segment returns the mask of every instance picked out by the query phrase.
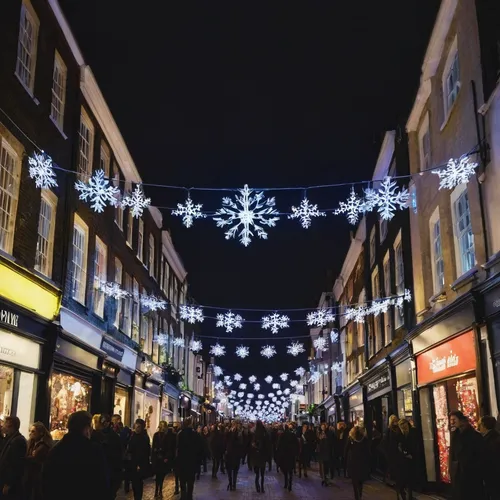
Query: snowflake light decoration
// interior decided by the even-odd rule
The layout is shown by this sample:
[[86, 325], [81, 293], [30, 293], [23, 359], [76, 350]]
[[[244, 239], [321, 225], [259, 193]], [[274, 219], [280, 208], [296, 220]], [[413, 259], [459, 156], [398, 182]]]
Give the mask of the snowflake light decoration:
[[234, 380], [237, 381], [241, 381], [243, 377], [239, 373], [235, 373], [233, 377]]
[[259, 238], [263, 239], [267, 239], [268, 235], [263, 226], [274, 227], [279, 219], [278, 212], [275, 208], [275, 197], [265, 199], [263, 192], [255, 192], [246, 185], [243, 188], [238, 190], [240, 194], [235, 196], [235, 201], [228, 197], [223, 198], [222, 202], [223, 206], [217, 210], [213, 218], [216, 222], [218, 227], [232, 226], [226, 231], [225, 235], [226, 239], [235, 238], [237, 234], [241, 243], [246, 247], [251, 243], [251, 239], [254, 235], [254, 231]]
[[300, 367], [295, 370], [295, 374], [299, 377], [303, 377], [305, 375], [306, 371], [303, 367]]
[[339, 202], [339, 208], [334, 211], [334, 215], [346, 214], [348, 221], [351, 225], [355, 225], [358, 221], [361, 213], [365, 212], [364, 204], [363, 200], [357, 195], [353, 187], [351, 189], [350, 195], [346, 202]]
[[377, 207], [380, 217], [385, 220], [390, 220], [394, 217], [395, 213], [398, 209], [402, 210], [408, 207], [409, 193], [407, 189], [405, 188], [398, 190], [397, 182], [392, 180], [390, 176], [386, 176], [383, 180], [379, 189], [375, 190], [369, 189], [365, 190], [365, 197], [367, 209]]
[[291, 206], [292, 214], [288, 215], [288, 219], [300, 219], [302, 227], [306, 229], [310, 227], [313, 217], [322, 217], [326, 216], [326, 213], [319, 210], [316, 204], [312, 205], [306, 197], [302, 201], [299, 207]]
[[271, 384], [273, 380], [273, 377], [269, 375], [264, 379], [268, 384]]
[[322, 352], [326, 351], [328, 349], [327, 344], [327, 339], [321, 336], [317, 337], [313, 342], [314, 347], [317, 351]]
[[167, 306], [167, 302], [166, 301], [152, 295], [149, 296], [145, 294], [141, 294], [141, 302], [142, 306], [152, 311], [165, 310]]
[[217, 377], [222, 376], [223, 372], [222, 368], [216, 365], [214, 365], [213, 370], [214, 375]]
[[365, 317], [369, 314], [369, 310], [365, 305], [353, 308], [347, 308], [345, 311], [345, 316], [347, 321], [353, 320], [357, 323], [360, 324], [364, 323]]
[[113, 298], [118, 300], [123, 299], [129, 296], [129, 293], [121, 288], [120, 285], [114, 282], [107, 282], [98, 280], [96, 288], [105, 295]]
[[168, 344], [168, 342], [169, 338], [167, 334], [163, 333], [159, 333], [157, 337], [154, 338], [153, 342], [157, 343], [160, 346], [164, 346]]
[[439, 190], [444, 189], [452, 189], [459, 185], [468, 183], [471, 176], [473, 176], [478, 165], [477, 163], [473, 162], [467, 157], [463, 157], [458, 160], [452, 159], [449, 160], [445, 169], [440, 169], [432, 170], [432, 173], [438, 175], [440, 180]]
[[220, 357], [225, 355], [226, 354], [225, 349], [226, 351], [226, 347], [221, 345], [218, 343], [214, 344], [216, 345], [211, 346], [210, 350], [210, 354], [216, 357]]
[[292, 380], [291, 382], [290, 380], [290, 385], [292, 388], [297, 386], [298, 382], [297, 380]]
[[249, 348], [245, 346], [238, 346], [236, 349], [236, 354], [238, 357], [243, 359], [249, 356]]
[[273, 334], [277, 334], [280, 329], [288, 328], [290, 319], [288, 316], [277, 313], [272, 314], [267, 316], [262, 317], [262, 328], [266, 330], [270, 329]]
[[337, 362], [333, 362], [332, 365], [331, 370], [338, 373], [341, 373], [343, 369], [343, 365], [342, 362], [336, 361]]
[[270, 345], [265, 345], [260, 352], [260, 354], [268, 359], [272, 358], [276, 353], [276, 351], [275, 347]]
[[225, 328], [228, 333], [232, 332], [236, 328], [242, 328], [242, 324], [244, 319], [239, 315], [229, 311], [223, 314], [217, 314], [216, 318], [217, 320], [216, 326]]
[[287, 381], [288, 379], [288, 373], [282, 373], [280, 376], [281, 380], [283, 381]]
[[193, 224], [194, 219], [204, 218], [207, 216], [201, 212], [203, 204], [194, 204], [191, 199], [189, 195], [184, 205], [180, 203], [177, 204], [177, 209], [172, 211], [172, 215], [182, 217], [182, 222], [186, 228], [190, 228]]
[[173, 345], [174, 347], [178, 347], [180, 348], [185, 346], [184, 339], [180, 337], [175, 337], [173, 340]]
[[180, 315], [181, 319], [187, 321], [192, 324], [199, 322], [203, 322], [204, 320], [203, 310], [199, 307], [187, 305], [180, 305]]
[[293, 356], [297, 356], [305, 351], [303, 344], [299, 342], [291, 342], [293, 343], [288, 346], [287, 347], [287, 353], [292, 355]]
[[261, 386], [260, 385], [259, 383], [255, 383], [253, 386], [254, 391], [258, 392], [259, 391]]
[[251, 384], [255, 383], [257, 379], [257, 377], [256, 377], [253, 375], [248, 378], [250, 379], [248, 379]]
[[32, 156], [28, 158], [30, 178], [35, 180], [35, 184], [37, 188], [47, 189], [58, 186], [55, 172], [54, 171], [51, 157], [47, 155], [42, 151], [40, 154], [35, 151]]
[[322, 308], [315, 311], [311, 312], [307, 315], [307, 325], [310, 326], [322, 327], [335, 320], [335, 315], [333, 314], [331, 309]]
[[121, 203], [122, 208], [130, 207], [133, 217], [138, 218], [142, 216], [144, 209], [150, 206], [151, 202], [151, 198], [145, 198], [142, 187], [139, 183], [131, 194], [129, 193], [124, 196]]
[[222, 390], [224, 387], [224, 383], [222, 381], [218, 381], [215, 385], [214, 388], [217, 390]]
[[280, 384], [278, 383], [274, 383], [273, 385], [272, 383], [272, 388], [276, 390], [280, 388]]
[[108, 203], [112, 205], [116, 205], [116, 198], [119, 193], [119, 189], [117, 187], [110, 185], [108, 180], [106, 179], [104, 170], [97, 170], [87, 182], [79, 180], [75, 183], [75, 188], [80, 194], [79, 199], [83, 201], [91, 200], [91, 208], [95, 211], [99, 213], [103, 212]]
[[312, 372], [308, 382], [315, 384], [319, 381], [321, 377], [321, 373], [318, 371], [314, 371], [316, 372]]
[[240, 398], [242, 398], [244, 396], [244, 392], [238, 392], [237, 396]]
[[244, 390], [246, 390], [247, 386], [247, 384], [246, 383], [242, 383], [239, 385], [239, 389]]
[[332, 344], [334, 343], [338, 343], [339, 339], [339, 334], [338, 330], [334, 329], [332, 329], [330, 333], [330, 340]]
[[203, 346], [202, 341], [193, 339], [190, 343], [190, 350], [195, 353], [196, 353], [202, 350]]

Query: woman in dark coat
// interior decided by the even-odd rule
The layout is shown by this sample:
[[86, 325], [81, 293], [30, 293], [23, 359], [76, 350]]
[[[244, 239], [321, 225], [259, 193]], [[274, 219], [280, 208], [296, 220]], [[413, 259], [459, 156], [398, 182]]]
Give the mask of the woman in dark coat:
[[[400, 434], [399, 450], [400, 454], [400, 472], [396, 486], [396, 490], [403, 500], [407, 499], [412, 500], [412, 492], [415, 487], [415, 480], [418, 475], [418, 468], [417, 464], [418, 456], [418, 446], [416, 432], [410, 425], [406, 419], [401, 419], [398, 423]], [[407, 488], [408, 495], [404, 492]]]
[[322, 424], [320, 429], [318, 433], [318, 438], [317, 453], [319, 465], [320, 475], [322, 479], [322, 486], [328, 486], [328, 472], [330, 469], [330, 463], [332, 451], [332, 442], [329, 436], [326, 424]]
[[342, 467], [344, 476], [345, 478], [347, 475], [346, 471], [345, 456], [345, 452], [346, 446], [348, 442], [348, 432], [346, 422], [340, 421], [337, 425], [337, 430], [335, 436], [335, 442], [334, 449], [335, 459], [338, 476], [340, 477], [340, 470]]
[[365, 430], [358, 426], [354, 426], [350, 431], [345, 451], [345, 461], [348, 473], [352, 481], [355, 500], [362, 500], [363, 482], [369, 477], [370, 469], [370, 450], [368, 441], [365, 435]]
[[[254, 433], [252, 437], [251, 449], [250, 453], [252, 466], [253, 466], [255, 474], [255, 483], [256, 491], [259, 492], [265, 493], [264, 486], [264, 478], [265, 470], [271, 456], [271, 443], [270, 438], [264, 426], [261, 421], [257, 421]], [[259, 482], [259, 476], [260, 478], [260, 485]]]
[[391, 415], [389, 419], [389, 426], [384, 437], [382, 444], [382, 451], [384, 454], [388, 466], [388, 470], [391, 480], [398, 484], [399, 484], [402, 472], [401, 465], [401, 453], [399, 448], [401, 432], [398, 425], [399, 418], [395, 415]]
[[131, 474], [132, 480], [132, 485], [134, 496], [134, 500], [142, 500], [143, 494], [144, 479], [149, 476], [151, 448], [149, 437], [145, 430], [145, 421], [141, 419], [137, 419], [135, 423], [133, 436], [132, 435], [128, 445], [128, 453], [130, 457]]
[[279, 467], [283, 472], [285, 480], [284, 488], [288, 489], [288, 491], [292, 491], [292, 485], [293, 471], [299, 452], [299, 446], [297, 437], [293, 430], [293, 426], [290, 424], [285, 427], [284, 431], [280, 436], [277, 443], [276, 454], [276, 460]]
[[243, 436], [236, 422], [233, 422], [232, 426], [226, 437], [226, 444], [225, 459], [228, 476], [228, 490], [232, 491], [236, 490], [237, 478], [240, 466], [244, 451], [244, 445]]
[[31, 427], [29, 433], [29, 439], [27, 447], [27, 452], [25, 461], [24, 480], [24, 488], [26, 500], [42, 500], [42, 471], [43, 465], [53, 444], [52, 438], [49, 432], [41, 422], [36, 422]]
[[205, 426], [202, 430], [202, 434], [201, 434], [203, 445], [203, 459], [202, 457], [203, 472], [206, 473], [207, 471], [207, 462], [211, 459], [209, 441], [210, 436], [209, 431], [207, 426]]
[[162, 492], [164, 479], [168, 471], [166, 452], [166, 434], [167, 424], [164, 420], [159, 423], [158, 431], [153, 435], [151, 460], [154, 474], [155, 474], [155, 498], [158, 497], [162, 498], [163, 496]]
[[178, 472], [176, 466], [176, 460], [177, 438], [176, 434], [173, 427], [168, 426], [165, 437], [165, 443], [164, 445], [165, 449], [166, 465], [167, 473], [174, 472], [175, 478], [175, 489], [174, 494], [179, 494], [179, 479]]
[[217, 474], [220, 467], [222, 473], [222, 463], [224, 451], [224, 436], [222, 431], [216, 426], [210, 436], [210, 452], [213, 460], [212, 465], [212, 478], [217, 478]]

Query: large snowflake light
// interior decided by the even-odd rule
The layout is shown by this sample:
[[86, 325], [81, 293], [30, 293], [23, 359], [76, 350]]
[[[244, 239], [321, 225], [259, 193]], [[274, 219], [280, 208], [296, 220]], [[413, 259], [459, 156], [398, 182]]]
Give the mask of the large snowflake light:
[[293, 342], [288, 346], [287, 347], [287, 353], [292, 355], [293, 356], [297, 356], [305, 351], [303, 344], [299, 342]]
[[211, 346], [210, 350], [210, 354], [216, 357], [220, 357], [225, 355], [226, 353], [226, 347], [221, 345], [218, 343], [214, 344], [216, 345]]
[[99, 280], [96, 284], [96, 288], [101, 292], [108, 296], [118, 300], [123, 299], [129, 296], [129, 293], [121, 288], [120, 285], [114, 282], [107, 282]]
[[339, 339], [339, 333], [337, 329], [332, 329], [330, 333], [330, 340], [332, 344], [334, 343], [338, 343]]
[[142, 306], [152, 311], [165, 310], [167, 306], [167, 302], [164, 300], [159, 298], [152, 295], [141, 294], [141, 302]]
[[255, 383], [253, 386], [254, 391], [258, 392], [259, 391], [261, 387], [259, 383]]
[[37, 188], [47, 189], [58, 186], [55, 172], [54, 171], [51, 157], [47, 155], [42, 151], [40, 154], [35, 151], [32, 156], [28, 158], [30, 178], [35, 180], [35, 184]]
[[321, 308], [308, 314], [307, 317], [307, 325], [310, 326], [322, 327], [335, 320], [335, 316], [330, 309]]
[[222, 376], [223, 373], [223, 369], [220, 367], [216, 365], [214, 365], [213, 370], [214, 375], [217, 377]]
[[314, 347], [317, 351], [322, 352], [326, 351], [328, 349], [327, 345], [327, 341], [325, 337], [320, 336], [314, 340], [313, 343]]
[[394, 216], [396, 211], [404, 209], [408, 207], [409, 193], [406, 188], [399, 190], [397, 182], [392, 180], [390, 176], [387, 176], [382, 182], [380, 188], [377, 190], [369, 189], [365, 190], [365, 206], [367, 210], [377, 208], [381, 218], [385, 220], [391, 220]]
[[225, 328], [227, 332], [231, 332], [236, 328], [242, 328], [242, 324], [244, 319], [239, 315], [229, 311], [223, 314], [217, 314], [216, 318], [217, 320], [216, 326]]
[[332, 364], [331, 370], [338, 373], [341, 373], [343, 369], [343, 363], [338, 361], [334, 362]]
[[288, 373], [282, 373], [280, 376], [281, 380], [283, 381], [287, 381], [288, 379]]
[[236, 349], [236, 356], [240, 357], [239, 358], [243, 359], [249, 356], [249, 348], [245, 346], [238, 346]]
[[279, 219], [278, 212], [275, 208], [275, 197], [265, 199], [263, 192], [255, 192], [246, 185], [243, 189], [239, 189], [240, 195], [235, 196], [235, 201], [228, 197], [223, 198], [222, 202], [223, 206], [217, 210], [213, 218], [216, 222], [218, 227], [223, 227], [232, 226], [226, 231], [225, 235], [226, 239], [235, 238], [238, 234], [240, 242], [246, 247], [250, 244], [255, 232], [258, 237], [262, 239], [267, 239], [268, 235], [263, 226], [274, 227]]
[[321, 373], [319, 371], [316, 371], [312, 372], [308, 382], [315, 384], [319, 381], [321, 377]]
[[241, 374], [237, 373], [235, 373], [233, 377], [234, 380], [237, 381], [241, 381], [243, 377], [242, 376]]
[[91, 200], [91, 208], [97, 212], [102, 213], [108, 204], [115, 205], [116, 203], [116, 198], [119, 193], [119, 189], [117, 187], [110, 185], [108, 180], [106, 179], [104, 170], [97, 170], [87, 182], [79, 180], [75, 183], [75, 188], [80, 194], [78, 199], [85, 201]]
[[299, 377], [303, 377], [305, 375], [306, 371], [303, 367], [300, 367], [295, 370], [295, 374]]
[[159, 333], [158, 336], [153, 339], [153, 342], [158, 344], [160, 346], [164, 346], [168, 344], [169, 338], [167, 334], [163, 333]]
[[312, 221], [312, 217], [321, 217], [326, 216], [326, 213], [319, 210], [316, 204], [312, 205], [306, 197], [301, 202], [299, 207], [291, 206], [292, 214], [288, 215], [288, 219], [300, 219], [302, 227], [306, 229], [310, 227]]
[[196, 353], [202, 350], [203, 346], [202, 341], [193, 339], [190, 343], [190, 350], [195, 353]]
[[121, 204], [123, 208], [130, 207], [133, 217], [138, 218], [142, 216], [144, 209], [150, 206], [151, 202], [151, 198], [145, 198], [142, 187], [139, 183], [131, 194], [129, 193], [124, 196]]
[[272, 358], [276, 353], [276, 351], [275, 347], [270, 345], [265, 345], [260, 352], [260, 354], [268, 359]]
[[187, 305], [180, 305], [180, 315], [181, 319], [187, 321], [192, 324], [199, 322], [204, 322], [203, 310], [199, 307]]
[[473, 176], [478, 165], [477, 163], [471, 161], [469, 157], [463, 157], [458, 160], [452, 159], [449, 160], [445, 169], [440, 169], [432, 170], [432, 173], [439, 176], [440, 180], [439, 190], [444, 189], [452, 189], [461, 184], [469, 183], [469, 178]]
[[269, 375], [264, 379], [268, 384], [271, 384], [273, 380], [273, 377]]
[[288, 328], [290, 319], [288, 316], [277, 313], [272, 314], [267, 316], [262, 317], [262, 328], [267, 330], [270, 329], [273, 334], [277, 334], [280, 329]]
[[339, 208], [334, 211], [334, 215], [346, 214], [349, 223], [354, 225], [359, 221], [360, 214], [364, 212], [364, 203], [362, 199], [358, 196], [353, 188], [351, 188], [350, 195], [346, 202], [339, 202]]
[[179, 337], [175, 337], [173, 340], [173, 346], [175, 347], [179, 347], [181, 348], [185, 346], [185, 343], [183, 338]]
[[202, 204], [194, 204], [189, 195], [184, 205], [180, 203], [177, 204], [177, 209], [172, 211], [172, 215], [178, 216], [182, 217], [182, 221], [185, 227], [189, 228], [192, 226], [194, 219], [204, 218], [207, 216], [201, 212]]

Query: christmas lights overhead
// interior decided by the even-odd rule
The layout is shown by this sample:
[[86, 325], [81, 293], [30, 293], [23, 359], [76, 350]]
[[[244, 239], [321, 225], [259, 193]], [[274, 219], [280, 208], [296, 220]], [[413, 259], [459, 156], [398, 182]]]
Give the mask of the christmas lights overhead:
[[192, 339], [190, 343], [190, 350], [195, 353], [197, 353], [202, 350], [203, 346], [202, 342], [200, 340], [196, 340]]
[[288, 379], [288, 374], [286, 373], [282, 373], [280, 376], [281, 380], [283, 381], [287, 381]]
[[334, 329], [332, 329], [330, 333], [330, 340], [332, 344], [334, 343], [338, 343], [339, 339], [339, 334], [338, 330]]
[[154, 311], [161, 310], [165, 310], [167, 306], [167, 302], [164, 300], [154, 296], [150, 295], [142, 294], [140, 300], [142, 306], [150, 310]]
[[369, 189], [365, 190], [365, 204], [368, 209], [378, 208], [377, 209], [381, 218], [385, 220], [391, 220], [394, 216], [396, 211], [408, 208], [409, 193], [406, 188], [399, 190], [396, 181], [393, 181], [390, 176], [385, 177], [378, 190]]
[[299, 377], [303, 377], [305, 375], [306, 371], [303, 367], [300, 367], [295, 370], [295, 374]]
[[297, 356], [300, 354], [305, 352], [305, 350], [303, 344], [299, 342], [293, 342], [288, 346], [287, 347], [287, 353], [293, 356]]
[[163, 333], [159, 333], [153, 340], [153, 342], [158, 344], [159, 346], [163, 346], [168, 345], [169, 337], [167, 334]]
[[247, 384], [243, 383], [242, 382], [239, 386], [239, 389], [244, 390], [246, 390], [247, 386]]
[[232, 313], [233, 312], [229, 311], [223, 314], [217, 314], [217, 321], [216, 326], [225, 328], [228, 333], [232, 332], [236, 328], [241, 328], [244, 320], [240, 315]]
[[220, 367], [216, 365], [214, 365], [213, 370], [214, 375], [217, 377], [222, 376], [223, 373], [223, 369]]
[[130, 207], [133, 217], [136, 218], [142, 217], [144, 209], [150, 206], [151, 202], [151, 198], [145, 198], [142, 187], [139, 183], [131, 194], [129, 193], [124, 196], [121, 203], [122, 208]]
[[35, 180], [35, 184], [37, 188], [48, 189], [53, 188], [58, 186], [55, 172], [53, 168], [51, 156], [46, 155], [43, 151], [39, 153], [35, 151], [32, 156], [28, 158], [29, 170], [30, 178]]
[[109, 184], [109, 181], [105, 178], [105, 174], [104, 170], [97, 170], [87, 182], [79, 180], [75, 183], [75, 189], [80, 193], [79, 200], [86, 201], [90, 200], [92, 209], [98, 213], [102, 213], [108, 204], [114, 206], [116, 205], [117, 195], [120, 193], [118, 188]]
[[280, 329], [288, 328], [290, 319], [288, 316], [277, 313], [275, 313], [270, 315], [262, 317], [262, 328], [268, 330], [266, 329], [270, 329], [273, 334], [277, 334]]
[[255, 383], [257, 379], [257, 377], [256, 377], [253, 375], [248, 378], [250, 379], [248, 379], [251, 384]]
[[183, 338], [179, 337], [175, 337], [173, 340], [173, 346], [181, 348], [185, 346], [185, 342]]
[[96, 288], [105, 295], [113, 298], [117, 300], [121, 300], [131, 295], [128, 292], [122, 289], [117, 283], [113, 282], [108, 282], [100, 280], [96, 280]]
[[321, 308], [316, 311], [312, 312], [307, 315], [307, 325], [309, 326], [322, 327], [335, 320], [335, 316], [330, 309]]
[[241, 374], [237, 373], [236, 372], [233, 376], [233, 379], [236, 381], [241, 381], [243, 377], [242, 376]]
[[221, 345], [218, 343], [214, 344], [216, 345], [211, 346], [210, 350], [210, 354], [216, 357], [220, 357], [225, 355], [226, 353], [226, 347]]
[[315, 349], [320, 352], [323, 352], [328, 350], [328, 346], [326, 338], [320, 336], [314, 340], [313, 343]]
[[260, 390], [261, 386], [259, 383], [255, 383], [253, 386], [254, 391], [256, 391], [256, 392]]
[[339, 204], [339, 208], [334, 211], [334, 215], [346, 214], [349, 223], [354, 225], [358, 222], [360, 215], [365, 211], [364, 207], [364, 203], [362, 199], [357, 195], [353, 186], [351, 189], [350, 195], [346, 202], [340, 201]]
[[463, 157], [458, 160], [452, 159], [449, 160], [445, 169], [440, 169], [432, 170], [431, 172], [439, 176], [440, 181], [439, 190], [444, 189], [452, 189], [461, 184], [466, 184], [475, 173], [475, 171], [478, 166], [476, 162], [471, 161], [469, 157]]
[[218, 227], [226, 227], [231, 226], [225, 233], [226, 240], [234, 238], [238, 235], [241, 243], [246, 247], [250, 244], [255, 232], [258, 237], [262, 239], [267, 239], [268, 235], [263, 226], [274, 227], [279, 219], [278, 212], [275, 208], [275, 197], [266, 199], [262, 192], [255, 192], [245, 184], [244, 188], [239, 190], [240, 194], [235, 196], [235, 201], [228, 197], [223, 198], [222, 202], [223, 206], [217, 210], [213, 218], [216, 222]]
[[270, 345], [265, 345], [260, 352], [261, 356], [265, 357], [268, 359], [269, 359], [276, 355], [276, 351], [275, 347]]
[[181, 319], [193, 324], [197, 322], [203, 322], [204, 320], [203, 310], [199, 307], [188, 305], [180, 305], [180, 315]]
[[326, 212], [321, 212], [316, 204], [312, 205], [306, 197], [301, 202], [299, 207], [291, 206], [292, 214], [287, 217], [290, 219], [300, 219], [302, 227], [306, 229], [310, 227], [313, 217], [322, 217], [326, 216]]
[[273, 377], [269, 375], [267, 377], [266, 375], [265, 381], [269, 384], [271, 384], [273, 380]]
[[180, 203], [177, 204], [177, 209], [172, 211], [172, 215], [182, 217], [182, 222], [186, 228], [190, 228], [193, 224], [194, 219], [204, 218], [207, 216], [201, 212], [203, 204], [194, 204], [191, 199], [189, 195], [184, 205]]
[[332, 364], [331, 370], [338, 373], [341, 373], [343, 369], [343, 363], [338, 361], [334, 362]]
[[249, 356], [249, 348], [245, 346], [238, 346], [236, 349], [236, 354], [238, 357], [243, 359]]
[[321, 377], [321, 373], [318, 371], [314, 371], [316, 372], [312, 372], [310, 377], [308, 381], [314, 384], [318, 382], [319, 381]]

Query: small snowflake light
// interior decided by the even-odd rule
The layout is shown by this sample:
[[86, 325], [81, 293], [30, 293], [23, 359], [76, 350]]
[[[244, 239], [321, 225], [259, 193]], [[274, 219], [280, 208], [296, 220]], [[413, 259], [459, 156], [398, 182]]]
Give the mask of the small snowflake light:
[[363, 305], [358, 307], [352, 308], [347, 308], [345, 312], [345, 317], [347, 321], [353, 320], [357, 323], [360, 324], [364, 323], [365, 319], [369, 312], [369, 309]]
[[218, 343], [214, 344], [216, 345], [211, 346], [210, 350], [210, 354], [216, 357], [220, 357], [225, 355], [226, 354], [225, 349], [226, 351], [226, 347], [221, 345]]
[[288, 373], [282, 373], [280, 376], [281, 380], [283, 381], [287, 381], [288, 379]]
[[338, 343], [339, 339], [339, 334], [338, 330], [334, 329], [332, 329], [330, 333], [330, 340], [332, 344], [334, 343]]
[[145, 209], [150, 206], [151, 202], [151, 198], [145, 198], [142, 187], [139, 183], [133, 192], [125, 195], [122, 200], [121, 204], [123, 208], [130, 207], [133, 217], [138, 218], [142, 216]]
[[222, 390], [224, 387], [224, 383], [221, 381], [220, 381], [216, 383], [214, 387], [217, 390]]
[[343, 369], [343, 365], [342, 362], [340, 362], [336, 361], [338, 362], [333, 362], [332, 365], [331, 370], [338, 373], [341, 373]]
[[273, 377], [269, 375], [264, 379], [268, 384], [271, 384], [273, 380]]
[[245, 346], [238, 346], [236, 349], [236, 354], [238, 357], [243, 359], [249, 356], [249, 348]]
[[193, 224], [194, 219], [206, 218], [206, 215], [201, 212], [202, 204], [194, 204], [191, 199], [189, 195], [184, 205], [180, 203], [177, 204], [177, 209], [172, 211], [172, 215], [182, 217], [182, 222], [186, 228], [190, 228]]
[[225, 328], [228, 333], [232, 332], [236, 328], [242, 328], [243, 318], [239, 315], [229, 311], [223, 314], [217, 314], [216, 318], [217, 320], [216, 326]]
[[204, 322], [204, 317], [202, 308], [194, 306], [188, 305], [180, 305], [180, 315], [181, 319], [193, 324], [197, 322]]
[[288, 219], [300, 219], [302, 227], [305, 229], [309, 228], [313, 217], [321, 217], [326, 216], [326, 213], [319, 210], [316, 204], [312, 205], [306, 197], [301, 202], [299, 207], [291, 206], [292, 214], [288, 216]]
[[277, 334], [280, 329], [288, 328], [290, 319], [288, 316], [277, 313], [272, 314], [267, 316], [262, 317], [262, 328], [268, 330], [266, 329], [270, 329], [273, 334]]
[[256, 377], [253, 375], [248, 378], [250, 379], [248, 379], [251, 384], [255, 383], [257, 379], [257, 377]]
[[234, 380], [239, 382], [240, 381], [241, 381], [243, 377], [242, 376], [241, 374], [237, 373], [235, 373], [233, 377]]
[[231, 226], [225, 233], [226, 240], [234, 238], [238, 235], [241, 243], [247, 247], [251, 242], [255, 232], [258, 237], [262, 239], [267, 239], [268, 235], [263, 226], [274, 227], [279, 219], [278, 212], [275, 208], [275, 197], [266, 199], [263, 192], [255, 192], [246, 185], [243, 188], [238, 190], [240, 194], [235, 196], [235, 201], [228, 197], [223, 198], [222, 203], [223, 207], [217, 210], [214, 219], [219, 227], [224, 227]]
[[346, 202], [339, 202], [339, 208], [334, 211], [334, 215], [346, 214], [349, 223], [354, 225], [359, 221], [360, 214], [364, 212], [364, 205], [363, 201], [356, 193], [352, 187], [351, 190], [350, 195]]
[[247, 386], [247, 384], [243, 383], [242, 382], [239, 386], [239, 389], [244, 390], [246, 390]]
[[83, 201], [91, 200], [91, 208], [97, 212], [102, 213], [108, 204], [112, 205], [116, 205], [116, 198], [119, 193], [119, 189], [117, 187], [110, 185], [108, 180], [104, 178], [106, 173], [102, 170], [97, 170], [87, 182], [85, 182], [78, 180], [75, 184], [75, 188], [80, 194], [79, 199]]
[[409, 193], [406, 188], [399, 190], [396, 181], [393, 181], [389, 175], [383, 180], [379, 189], [375, 190], [370, 189], [365, 191], [365, 196], [366, 204], [371, 208], [377, 207], [380, 217], [384, 220], [391, 220], [394, 216], [396, 211], [404, 209], [408, 207]]
[[474, 174], [478, 164], [471, 161], [469, 157], [463, 157], [458, 160], [450, 159], [447, 164], [446, 168], [433, 170], [432, 173], [438, 175], [440, 180], [439, 190], [444, 189], [452, 189], [461, 184], [466, 184]]
[[299, 377], [303, 377], [305, 375], [306, 371], [303, 367], [300, 367], [295, 370], [295, 374]]
[[58, 186], [55, 172], [54, 171], [51, 157], [47, 155], [42, 151], [40, 154], [35, 151], [32, 156], [28, 158], [30, 178], [35, 180], [35, 184], [37, 188], [48, 189]]
[[293, 342], [288, 346], [287, 347], [287, 353], [293, 356], [297, 356], [305, 351], [303, 344], [298, 342]]
[[313, 343], [314, 347], [317, 351], [322, 352], [326, 351], [328, 348], [327, 342], [326, 338], [320, 336], [314, 340]]
[[196, 353], [202, 350], [203, 346], [202, 341], [193, 339], [190, 343], [190, 350], [195, 353]]
[[121, 288], [120, 285], [114, 282], [107, 282], [99, 280], [96, 284], [96, 288], [107, 296], [111, 297], [115, 299], [120, 300], [125, 298], [129, 296], [129, 293]]
[[322, 308], [307, 314], [307, 325], [310, 326], [322, 327], [335, 320], [335, 315], [333, 314], [331, 309]]
[[227, 376], [224, 376], [224, 380], [226, 383], [231, 381], [231, 377], [229, 375], [225, 375]]
[[167, 306], [167, 302], [166, 301], [152, 295], [149, 296], [143, 293], [140, 300], [142, 306], [152, 311], [165, 310]]
[[223, 372], [222, 368], [216, 365], [214, 365], [213, 370], [214, 375], [217, 377], [222, 376]]
[[184, 339], [180, 337], [177, 337], [173, 339], [173, 345], [174, 347], [178, 347], [180, 348], [185, 346], [185, 344]]
[[272, 383], [272, 388], [276, 390], [280, 388], [280, 384], [278, 383], [274, 383], [273, 385]]
[[238, 392], [237, 396], [239, 397], [237, 398], [243, 398], [245, 393], [243, 392]]
[[316, 372], [312, 372], [308, 382], [315, 384], [319, 381], [321, 377], [321, 373], [318, 371], [314, 371]]
[[268, 359], [272, 358], [275, 354], [276, 356], [276, 351], [275, 347], [270, 345], [265, 345], [260, 352], [261, 356], [265, 357]]
[[169, 338], [167, 334], [163, 333], [159, 333], [158, 336], [155, 337], [153, 341], [159, 345], [160, 346], [164, 346], [168, 344], [168, 342]]
[[290, 386], [293, 388], [297, 386], [298, 385], [298, 381], [297, 380], [294, 380], [290, 381]]
[[259, 391], [261, 387], [259, 383], [255, 383], [253, 386], [254, 391], [258, 392]]

